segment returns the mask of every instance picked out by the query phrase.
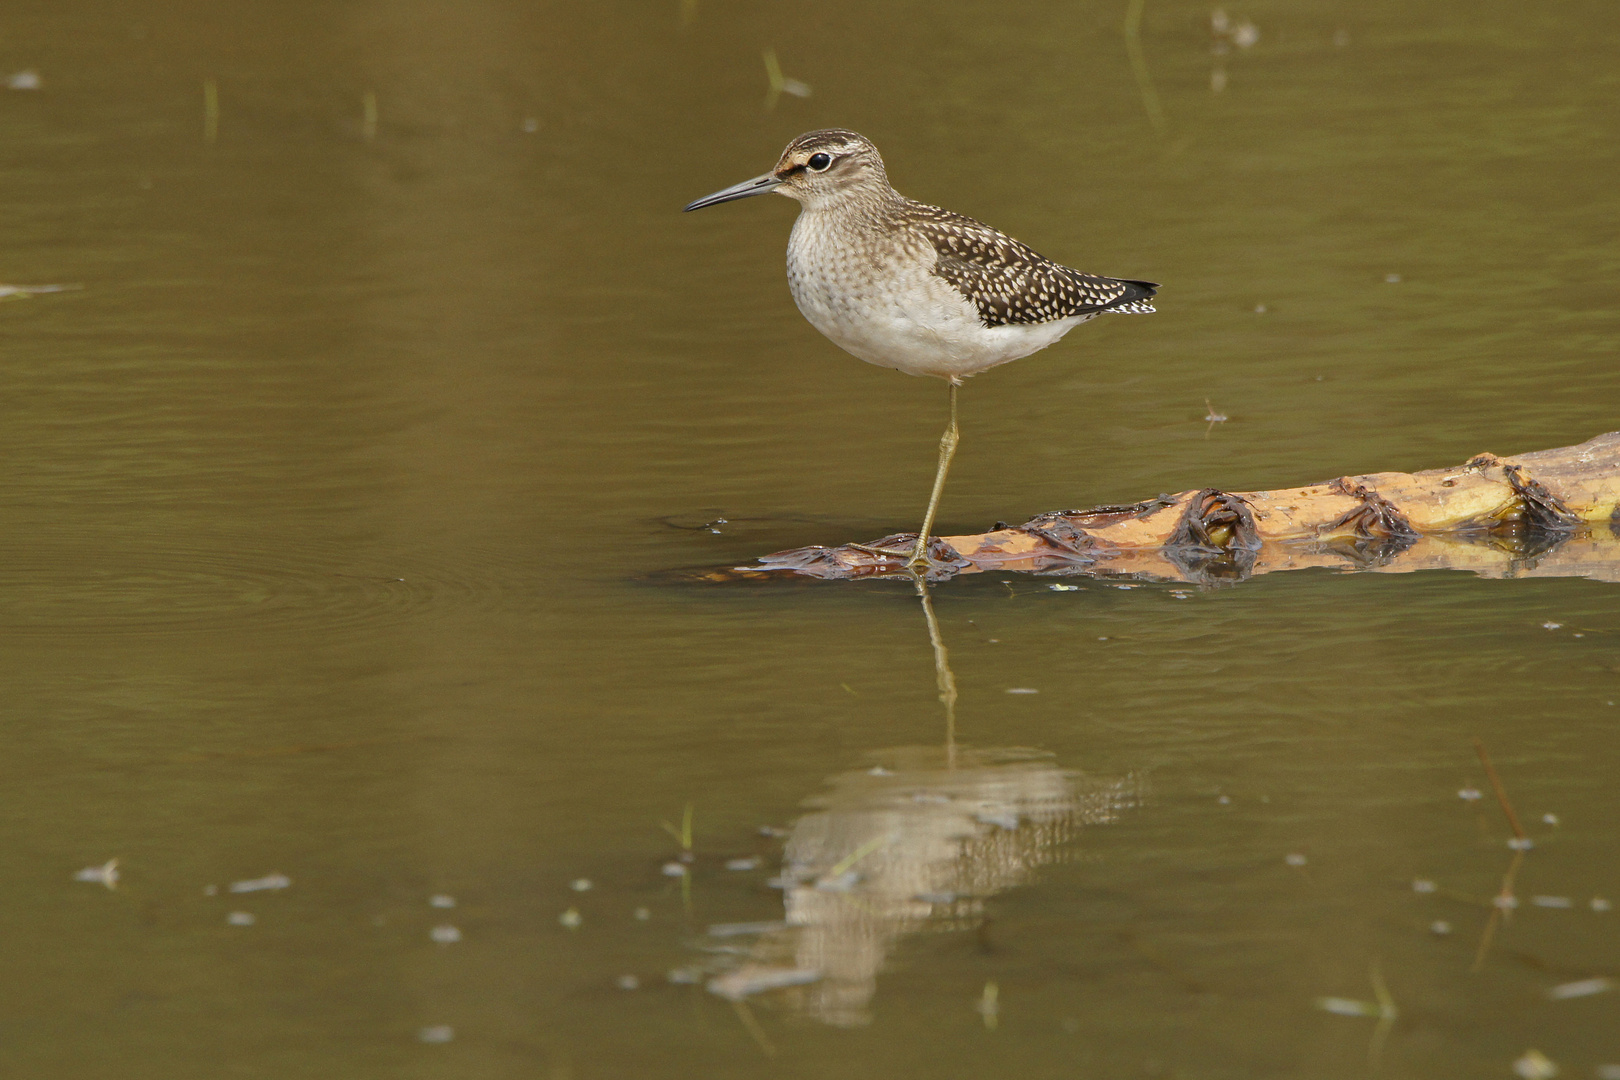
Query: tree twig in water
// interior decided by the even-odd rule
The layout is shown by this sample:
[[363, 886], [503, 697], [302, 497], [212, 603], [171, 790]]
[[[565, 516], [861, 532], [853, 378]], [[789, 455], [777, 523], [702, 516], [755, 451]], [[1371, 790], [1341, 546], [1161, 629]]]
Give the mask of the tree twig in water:
[[1499, 924], [1511, 917], [1511, 909], [1517, 904], [1513, 892], [1514, 880], [1524, 858], [1524, 851], [1519, 849], [1514, 852], [1514, 856], [1504, 877], [1501, 889], [1494, 901], [1476, 956], [1470, 971], [1476, 973], [1482, 970]]
[[767, 1036], [745, 1001], [737, 999], [732, 1001], [733, 1006], [745, 1029], [767, 1057], [774, 1057], [777, 1051], [774, 1045]]
[[1522, 865], [1528, 845], [1528, 838], [1509, 800], [1504, 786], [1491, 761], [1482, 741], [1476, 737], [1474, 746], [1503, 812], [1519, 843], [1514, 845], [1514, 855], [1504, 876], [1501, 888], [1496, 896], [1473, 963], [1470, 970], [1476, 973], [1482, 970], [1495, 935], [1501, 923], [1510, 920], [1512, 909], [1518, 905], [1513, 892], [1517, 873]]
[[1369, 1067], [1376, 1072], [1379, 1068], [1384, 1045], [1398, 1017], [1398, 1007], [1383, 978], [1379, 961], [1376, 957], [1371, 961], [1370, 978], [1378, 1007], [1378, 1022], [1370, 1039], [1368, 1049]]
[[1501, 807], [1517, 839], [1524, 840], [1527, 836], [1509, 801], [1503, 785], [1491, 762], [1482, 741], [1476, 738], [1473, 744]]
[[1165, 113], [1152, 81], [1141, 42], [1140, 33], [1145, 4], [1145, 0], [1129, 0], [1124, 26], [1124, 34], [1131, 67], [1141, 93], [1144, 105], [1154, 130], [1161, 135], [1165, 132], [1167, 125]]

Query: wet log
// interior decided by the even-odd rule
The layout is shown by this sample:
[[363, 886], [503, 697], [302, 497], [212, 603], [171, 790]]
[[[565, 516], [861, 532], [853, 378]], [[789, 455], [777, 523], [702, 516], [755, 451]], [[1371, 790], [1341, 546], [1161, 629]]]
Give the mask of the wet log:
[[[1348, 476], [1289, 489], [1247, 492], [1195, 489], [1131, 504], [1042, 514], [1019, 526], [999, 525], [986, 533], [933, 538], [931, 580], [991, 571], [1214, 583], [1282, 570], [1316, 567], [1394, 572], [1449, 568], [1496, 576], [1583, 576], [1620, 581], [1620, 432], [1611, 432], [1574, 446], [1504, 457], [1485, 452], [1454, 468]], [[872, 552], [871, 548], [904, 548], [916, 543], [914, 533], [889, 535], [862, 545], [816, 546], [772, 553], [754, 565], [699, 572], [702, 580], [755, 580], [785, 577], [843, 580], [907, 574], [903, 559]]]

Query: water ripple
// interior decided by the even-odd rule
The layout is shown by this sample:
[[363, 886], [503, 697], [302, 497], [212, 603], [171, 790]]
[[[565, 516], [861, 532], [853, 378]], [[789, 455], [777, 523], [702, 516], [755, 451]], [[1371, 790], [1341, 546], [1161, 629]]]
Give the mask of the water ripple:
[[477, 553], [459, 552], [455, 569], [412, 560], [361, 559], [337, 545], [272, 548], [262, 543], [257, 548], [206, 546], [92, 554], [81, 550], [32, 548], [26, 553], [0, 551], [0, 629], [15, 632], [163, 632], [221, 627], [265, 629], [346, 628], [395, 624], [438, 609], [502, 605], [515, 571]]

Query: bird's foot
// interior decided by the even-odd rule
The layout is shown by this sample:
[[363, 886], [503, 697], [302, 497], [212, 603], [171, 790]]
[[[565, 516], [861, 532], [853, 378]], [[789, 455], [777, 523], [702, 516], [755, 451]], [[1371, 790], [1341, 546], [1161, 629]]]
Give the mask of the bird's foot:
[[887, 559], [898, 559], [905, 560], [909, 563], [926, 558], [925, 554], [920, 553], [917, 547], [903, 548], [884, 547], [858, 543], [848, 543], [847, 547], [858, 550]]
[[887, 563], [897, 561], [902, 563], [904, 569], [912, 573], [935, 577], [942, 575], [947, 577], [970, 565], [955, 549], [938, 537], [931, 537], [926, 545], [918, 542], [917, 533], [887, 536], [871, 544], [849, 543], [847, 547], [879, 557]]

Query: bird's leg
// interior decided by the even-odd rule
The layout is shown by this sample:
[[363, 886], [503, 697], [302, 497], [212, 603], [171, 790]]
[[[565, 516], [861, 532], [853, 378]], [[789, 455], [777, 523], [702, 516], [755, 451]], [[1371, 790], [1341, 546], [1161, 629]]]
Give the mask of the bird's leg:
[[950, 420], [940, 442], [938, 466], [925, 518], [916, 542], [910, 550], [851, 543], [846, 546], [880, 556], [905, 558], [907, 569], [914, 571], [920, 567], [925, 569], [929, 566], [928, 543], [950, 465], [959, 442], [959, 433], [957, 419], [957, 392], [960, 384], [953, 380], [950, 384]]
[[909, 561], [910, 566], [928, 565], [927, 553], [930, 536], [950, 465], [959, 442], [957, 415], [958, 382], [953, 379], [949, 386], [950, 406], [949, 424], [941, 438], [937, 470], [927, 510], [916, 544]]

